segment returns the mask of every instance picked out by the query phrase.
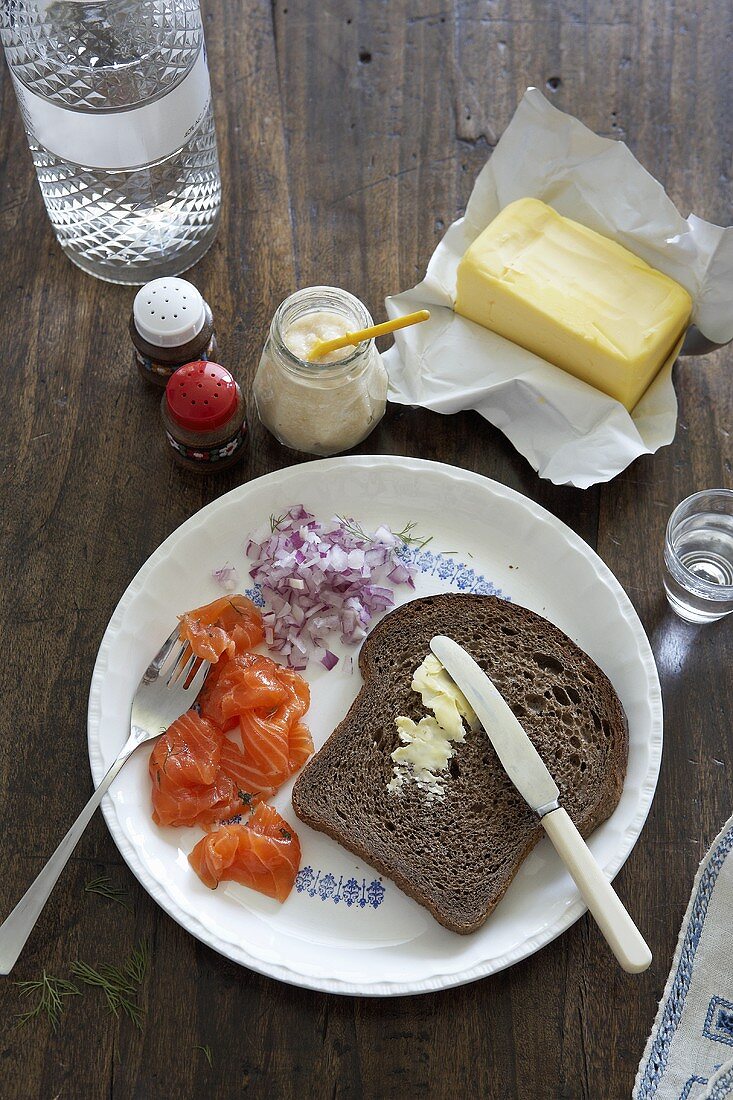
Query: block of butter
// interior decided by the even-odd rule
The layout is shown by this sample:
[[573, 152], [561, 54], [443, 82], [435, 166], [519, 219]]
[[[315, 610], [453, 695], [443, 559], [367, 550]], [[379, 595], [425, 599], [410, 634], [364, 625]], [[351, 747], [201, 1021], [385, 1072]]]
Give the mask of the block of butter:
[[689, 322], [692, 302], [686, 290], [617, 243], [561, 215], [539, 200], [525, 197], [506, 206], [470, 246], [458, 266], [455, 311], [523, 347], [621, 402], [631, 411], [670, 354]]

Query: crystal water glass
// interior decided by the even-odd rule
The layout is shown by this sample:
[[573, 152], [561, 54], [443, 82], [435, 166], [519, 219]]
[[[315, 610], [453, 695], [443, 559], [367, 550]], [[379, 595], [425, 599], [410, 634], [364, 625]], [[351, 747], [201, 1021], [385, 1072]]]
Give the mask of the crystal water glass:
[[719, 620], [733, 611], [733, 491], [726, 489], [709, 489], [693, 494], [675, 508], [667, 525], [664, 548], [664, 585], [668, 601], [673, 611], [685, 621], [701, 624]]
[[0, 36], [20, 107], [44, 203], [61, 246], [70, 259], [88, 273], [113, 282], [137, 284], [181, 272], [196, 262], [212, 244], [219, 221], [221, 189], [209, 76], [199, 0], [0, 0]]

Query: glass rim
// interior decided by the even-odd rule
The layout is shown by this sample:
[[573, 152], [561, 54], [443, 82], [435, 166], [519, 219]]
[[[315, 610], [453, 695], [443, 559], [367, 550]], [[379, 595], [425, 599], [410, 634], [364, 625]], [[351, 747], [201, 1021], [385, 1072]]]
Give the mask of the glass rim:
[[682, 562], [672, 542], [672, 531], [681, 510], [695, 501], [711, 494], [719, 494], [730, 499], [732, 507], [729, 514], [733, 515], [733, 490], [725, 488], [710, 488], [695, 492], [684, 499], [673, 509], [666, 525], [664, 543], [665, 557], [669, 554], [675, 566], [681, 573], [683, 578], [689, 578], [693, 583], [693, 587], [701, 594], [716, 602], [733, 598], [733, 584], [726, 585], [704, 580]]

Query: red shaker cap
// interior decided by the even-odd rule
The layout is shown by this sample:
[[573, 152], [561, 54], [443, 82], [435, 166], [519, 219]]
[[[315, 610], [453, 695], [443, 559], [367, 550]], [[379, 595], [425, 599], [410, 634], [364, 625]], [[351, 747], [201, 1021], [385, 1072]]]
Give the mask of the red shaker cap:
[[230, 372], [217, 363], [201, 360], [183, 365], [172, 374], [166, 386], [166, 406], [171, 419], [182, 428], [195, 432], [205, 432], [218, 428], [234, 415], [238, 402], [237, 386]]

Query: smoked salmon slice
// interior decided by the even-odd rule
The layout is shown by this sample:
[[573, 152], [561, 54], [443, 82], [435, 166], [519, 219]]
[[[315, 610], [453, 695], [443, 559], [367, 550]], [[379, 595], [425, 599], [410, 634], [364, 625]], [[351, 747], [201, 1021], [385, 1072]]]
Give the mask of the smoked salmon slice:
[[275, 793], [273, 788], [263, 781], [263, 777], [249, 765], [242, 751], [236, 743], [228, 737], [223, 738], [220, 762], [221, 771], [232, 780], [240, 794], [240, 798], [246, 806], [252, 807], [259, 801], [270, 797]]
[[282, 902], [287, 898], [293, 886], [299, 867], [301, 851], [297, 834], [273, 807], [259, 803], [247, 825], [226, 825], [204, 837], [194, 848], [188, 857], [190, 863], [205, 885], [213, 889], [222, 881], [235, 881]]
[[[310, 694], [307, 682], [291, 669], [280, 667], [277, 672], [281, 683], [287, 690], [286, 699], [276, 708], [268, 712], [258, 709], [247, 710], [240, 715], [240, 730], [246, 759], [263, 784], [277, 788], [289, 778], [297, 768], [291, 765], [290, 733], [298, 726], [310, 703]], [[305, 745], [303, 731], [299, 730], [295, 737], [293, 757], [300, 758]]]
[[225, 738], [217, 726], [191, 709], [173, 723], [156, 744], [149, 759], [149, 772], [152, 782], [153, 819], [159, 825], [190, 826], [197, 824], [207, 828], [223, 820], [248, 811], [255, 798], [249, 793], [244, 797], [235, 780], [221, 768], [221, 755]]
[[199, 826], [208, 829], [222, 821], [248, 811], [250, 805], [241, 798], [235, 783], [221, 771], [213, 784], [187, 787], [176, 786], [162, 780], [160, 786], [154, 782], [152, 791], [153, 819], [157, 825], [172, 826]]
[[[154, 747], [149, 760], [154, 822], [163, 826], [200, 826], [208, 832], [188, 856], [192, 866], [208, 887], [214, 888], [220, 880], [234, 880], [281, 901], [288, 897], [299, 867], [301, 852], [298, 837], [274, 808], [265, 804], [279, 786], [299, 770], [314, 750], [311, 734], [302, 720], [310, 704], [310, 686], [297, 672], [251, 650], [264, 638], [262, 615], [252, 602], [242, 595], [230, 595], [180, 616], [179, 637], [190, 642], [194, 654], [213, 663], [196, 707], [173, 722]], [[241, 733], [242, 745], [226, 733], [238, 726]], [[229, 820], [249, 816], [242, 825]]]
[[179, 617], [180, 624], [179, 635], [182, 641], [189, 641], [193, 652], [198, 656], [215, 664], [224, 653], [232, 657], [237, 652], [242, 653], [260, 644], [264, 637], [262, 614], [249, 598], [239, 594], [219, 598], [211, 603], [186, 613]]
[[153, 749], [149, 763], [149, 769], [154, 788], [165, 781], [174, 786], [210, 785], [215, 781], [219, 768], [219, 761], [223, 734], [214, 724], [194, 711], [189, 710], [170, 725]]
[[289, 734], [288, 745], [288, 760], [290, 773], [293, 774], [301, 768], [313, 753], [314, 747], [310, 731], [304, 723], [298, 721], [292, 728]]
[[250, 774], [261, 784], [277, 788], [284, 783], [289, 776], [289, 732], [287, 727], [273, 721], [271, 717], [253, 710], [241, 715], [239, 723], [245, 757]]
[[[202, 713], [223, 729], [228, 728], [246, 709], [261, 708], [270, 711], [289, 698], [289, 688], [281, 682], [279, 674], [282, 670], [270, 657], [248, 652], [224, 660], [211, 673], [200, 700]], [[216, 676], [210, 685], [209, 678]]]

